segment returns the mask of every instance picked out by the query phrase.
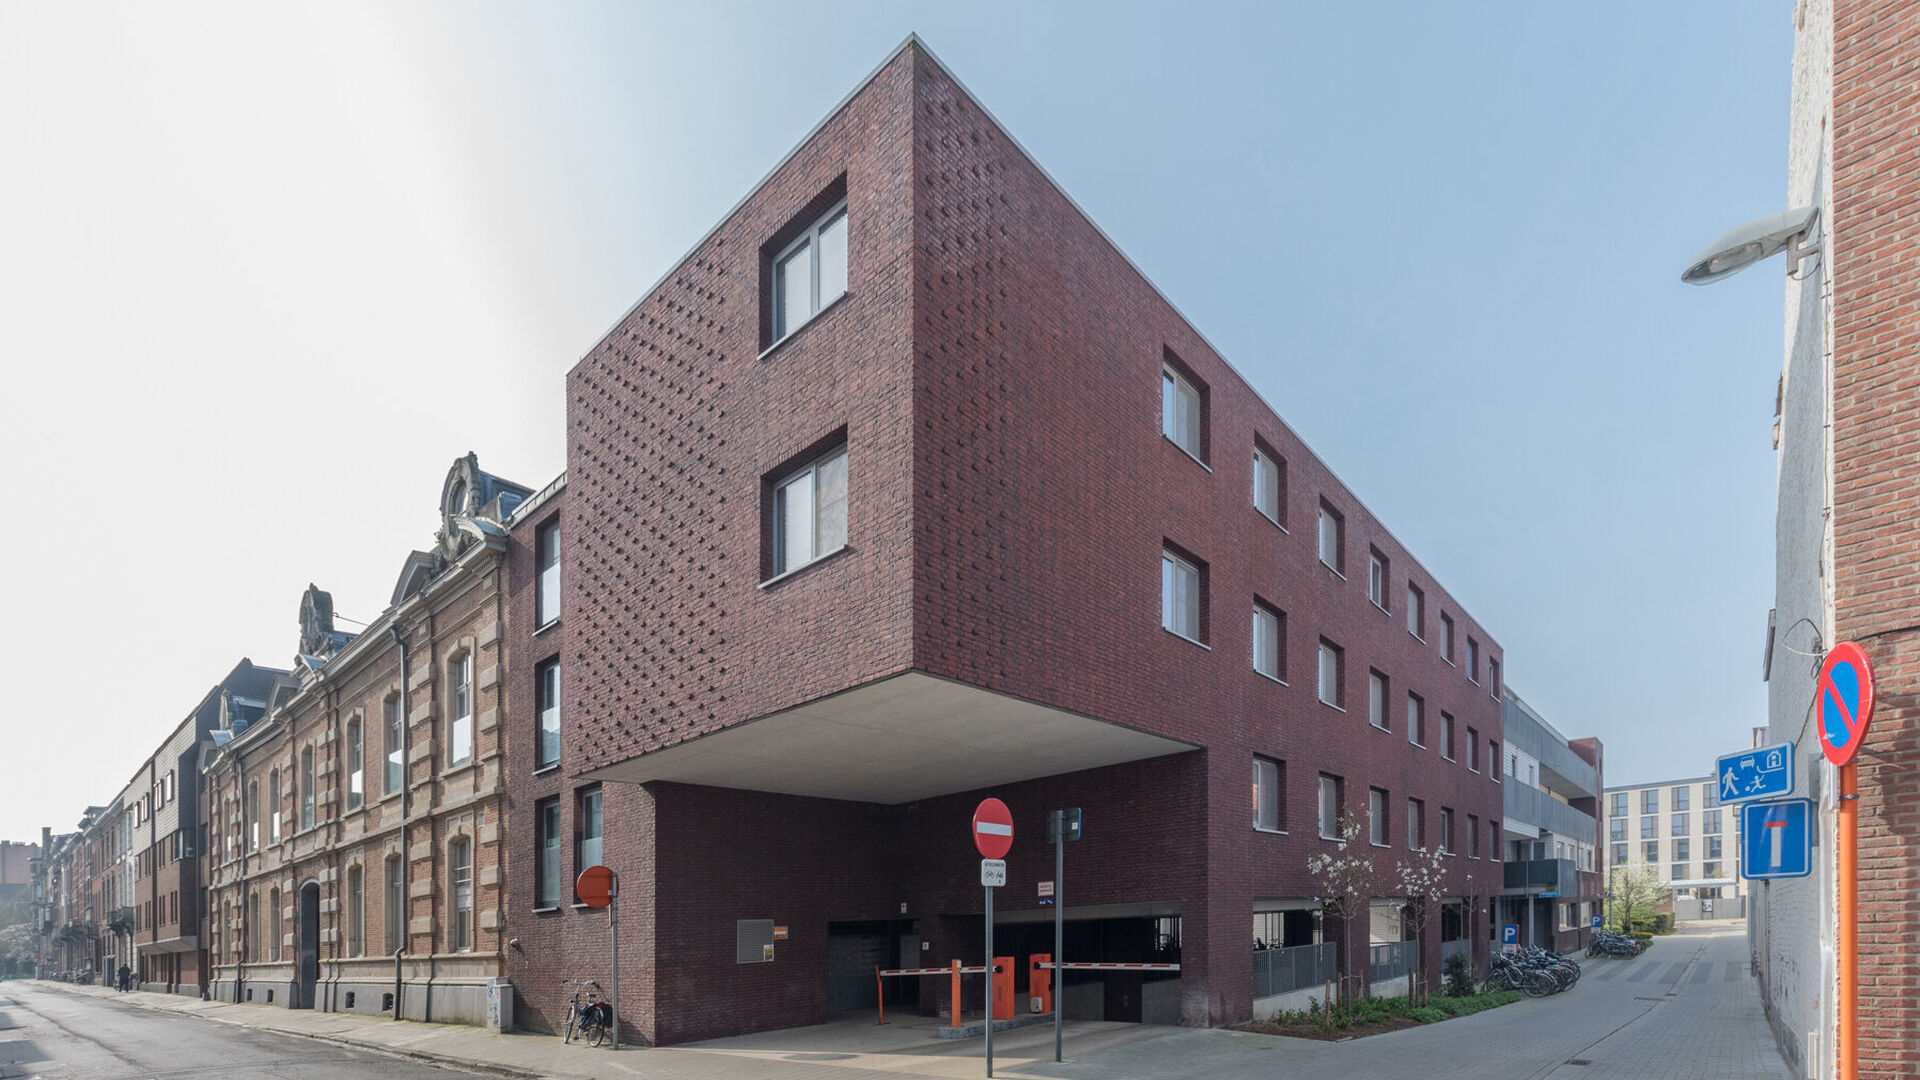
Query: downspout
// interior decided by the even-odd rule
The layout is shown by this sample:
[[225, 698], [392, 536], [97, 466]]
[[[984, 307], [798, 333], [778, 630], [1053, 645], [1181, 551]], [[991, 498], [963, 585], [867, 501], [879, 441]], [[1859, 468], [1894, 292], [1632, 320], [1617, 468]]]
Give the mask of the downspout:
[[399, 649], [401, 685], [400, 705], [402, 756], [402, 794], [400, 835], [401, 901], [401, 942], [394, 948], [394, 1006], [392, 1020], [403, 1019], [403, 981], [401, 957], [407, 951], [408, 931], [408, 907], [410, 903], [410, 874], [409, 825], [411, 801], [410, 692], [410, 671], [408, 643], [399, 626], [389, 625], [389, 634]]
[[251, 909], [247, 902], [247, 889], [250, 861], [250, 822], [248, 816], [248, 800], [246, 796], [246, 773], [243, 753], [236, 747], [233, 754], [237, 776], [237, 797], [241, 807], [241, 846], [242, 855], [239, 882], [239, 903], [241, 907], [241, 927], [239, 956], [236, 961], [234, 985], [234, 1004], [244, 1000], [245, 964], [253, 929], [249, 915]]

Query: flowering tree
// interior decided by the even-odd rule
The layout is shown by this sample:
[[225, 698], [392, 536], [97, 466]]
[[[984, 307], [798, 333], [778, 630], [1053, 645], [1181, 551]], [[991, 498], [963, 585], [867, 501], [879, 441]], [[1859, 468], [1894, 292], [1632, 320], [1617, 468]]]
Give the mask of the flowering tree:
[[1354, 972], [1357, 966], [1352, 955], [1352, 921], [1368, 902], [1369, 888], [1374, 872], [1371, 856], [1362, 854], [1359, 839], [1362, 827], [1358, 819], [1350, 813], [1340, 815], [1336, 822], [1339, 839], [1336, 853], [1316, 853], [1307, 859], [1307, 870], [1314, 879], [1322, 912], [1341, 919], [1344, 939], [1343, 959], [1347, 969], [1340, 982], [1340, 1000], [1349, 1001], [1356, 986], [1348, 983], [1359, 978]]
[[1409, 967], [1409, 1001], [1417, 1003], [1426, 996], [1420, 992], [1418, 958], [1425, 929], [1436, 907], [1445, 894], [1446, 870], [1444, 853], [1437, 849], [1431, 851], [1423, 847], [1413, 851], [1410, 859], [1397, 863], [1396, 868], [1400, 889], [1407, 899], [1404, 914], [1405, 924], [1415, 945], [1416, 962]]

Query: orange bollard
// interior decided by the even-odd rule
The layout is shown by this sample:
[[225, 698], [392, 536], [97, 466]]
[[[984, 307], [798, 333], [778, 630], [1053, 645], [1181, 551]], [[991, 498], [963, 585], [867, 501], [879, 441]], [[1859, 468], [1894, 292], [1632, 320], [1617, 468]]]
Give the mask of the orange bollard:
[[1040, 1001], [1039, 1013], [1050, 1014], [1053, 1010], [1053, 986], [1052, 955], [1043, 953], [1031, 955], [1030, 986], [1030, 997]]
[[990, 975], [991, 1016], [992, 1020], [1011, 1020], [1015, 1018], [1015, 957], [993, 957]]
[[961, 1003], [961, 962], [956, 959], [952, 963], [951, 985], [952, 1027], [958, 1029], [961, 1025], [962, 1014]]

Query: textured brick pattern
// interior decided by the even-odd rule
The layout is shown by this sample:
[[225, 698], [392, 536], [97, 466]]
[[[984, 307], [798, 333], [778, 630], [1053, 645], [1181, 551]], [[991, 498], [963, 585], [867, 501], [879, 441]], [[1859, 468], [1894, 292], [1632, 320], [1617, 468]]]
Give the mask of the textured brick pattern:
[[1842, 0], [1834, 6], [1834, 349], [1833, 388], [1835, 620], [1839, 639], [1860, 641], [1872, 658], [1878, 683], [1878, 708], [1859, 757], [1859, 981], [1860, 1077], [1889, 1078], [1920, 1074], [1920, 956], [1913, 947], [1914, 897], [1920, 893], [1920, 866], [1911, 841], [1920, 828], [1920, 561], [1913, 523], [1920, 500], [1920, 268], [1912, 258], [1920, 239], [1920, 87], [1913, 75], [1920, 58], [1920, 11], [1899, 0]]

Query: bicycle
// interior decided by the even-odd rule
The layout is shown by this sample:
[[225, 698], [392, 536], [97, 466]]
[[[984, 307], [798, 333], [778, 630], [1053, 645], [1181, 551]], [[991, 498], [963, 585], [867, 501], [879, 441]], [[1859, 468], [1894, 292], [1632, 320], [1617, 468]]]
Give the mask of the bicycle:
[[577, 1030], [590, 1047], [598, 1047], [606, 1037], [613, 1021], [610, 1004], [598, 1000], [600, 987], [596, 980], [564, 980], [563, 984], [574, 988], [567, 1005], [567, 1013], [563, 1026], [563, 1042], [570, 1043]]

